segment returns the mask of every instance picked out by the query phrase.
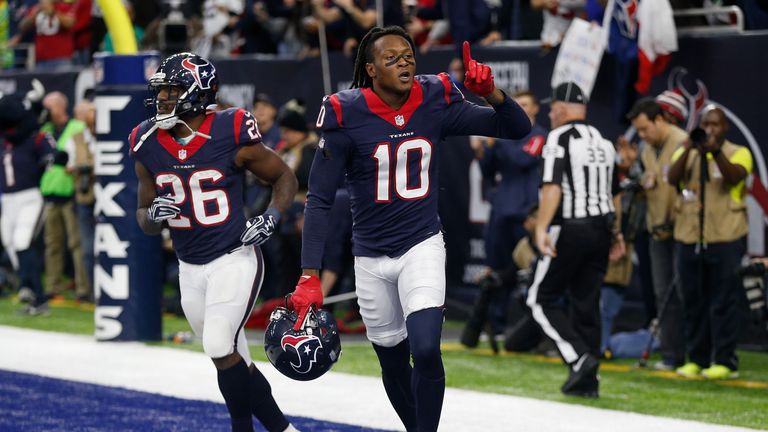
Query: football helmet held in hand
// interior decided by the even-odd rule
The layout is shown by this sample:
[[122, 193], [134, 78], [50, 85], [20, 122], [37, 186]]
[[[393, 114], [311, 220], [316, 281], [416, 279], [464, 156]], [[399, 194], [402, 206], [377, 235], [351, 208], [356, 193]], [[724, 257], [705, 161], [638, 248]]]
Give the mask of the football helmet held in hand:
[[316, 310], [312, 307], [298, 330], [293, 330], [297, 319], [297, 313], [282, 307], [277, 307], [272, 313], [265, 334], [265, 349], [267, 356], [274, 367], [284, 375], [290, 378], [301, 381], [309, 381], [317, 378], [328, 372], [341, 355], [341, 347], [339, 334], [336, 322], [332, 314], [322, 309]]

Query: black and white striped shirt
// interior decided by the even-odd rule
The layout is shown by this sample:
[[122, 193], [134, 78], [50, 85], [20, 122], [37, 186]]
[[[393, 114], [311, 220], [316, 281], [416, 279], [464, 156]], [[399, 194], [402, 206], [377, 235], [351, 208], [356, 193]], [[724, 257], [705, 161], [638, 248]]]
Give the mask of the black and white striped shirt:
[[611, 142], [603, 138], [599, 131], [592, 126], [579, 122], [570, 122], [551, 131], [542, 152], [544, 162], [542, 174], [542, 184], [552, 183], [561, 185], [562, 191], [562, 199], [554, 221], [607, 215], [614, 212], [613, 195], [619, 191], [618, 179], [615, 167], [615, 150]]

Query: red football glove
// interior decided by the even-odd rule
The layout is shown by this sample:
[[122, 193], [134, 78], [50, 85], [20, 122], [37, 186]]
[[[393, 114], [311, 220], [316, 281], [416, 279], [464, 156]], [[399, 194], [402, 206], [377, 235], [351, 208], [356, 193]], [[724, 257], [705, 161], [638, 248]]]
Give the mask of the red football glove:
[[293, 330], [299, 331], [311, 306], [318, 310], [323, 304], [323, 297], [320, 280], [317, 276], [309, 275], [302, 275], [294, 291], [290, 297], [288, 303], [289, 308], [297, 312], [298, 316]]
[[464, 40], [463, 49], [463, 60], [465, 72], [464, 86], [478, 96], [485, 97], [491, 94], [495, 89], [494, 79], [490, 67], [471, 58], [470, 47], [470, 43]]

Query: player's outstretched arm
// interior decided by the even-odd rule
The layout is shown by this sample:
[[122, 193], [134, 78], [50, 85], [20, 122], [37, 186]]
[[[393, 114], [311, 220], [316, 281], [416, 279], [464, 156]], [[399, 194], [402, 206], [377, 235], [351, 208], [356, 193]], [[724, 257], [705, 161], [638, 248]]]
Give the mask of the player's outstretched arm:
[[[162, 221], [169, 218], [161, 219], [162, 216], [169, 216], [174, 212], [174, 208], [178, 210], [171, 198], [170, 202], [163, 203], [163, 201], [168, 201], [168, 197], [157, 197], [152, 176], [146, 168], [140, 162], [135, 161], [135, 171], [139, 182], [138, 186], [136, 220], [143, 232], [148, 235], [156, 235], [160, 233], [162, 229]], [[179, 214], [177, 211], [171, 218]], [[152, 210], [154, 210], [154, 218]]]
[[447, 135], [475, 135], [514, 139], [522, 138], [530, 132], [531, 126], [530, 120], [520, 106], [494, 85], [492, 72], [489, 66], [481, 63], [471, 57], [469, 42], [464, 42], [465, 87], [474, 93], [485, 98], [492, 108], [478, 106], [463, 99], [461, 103], [450, 103], [443, 122]]

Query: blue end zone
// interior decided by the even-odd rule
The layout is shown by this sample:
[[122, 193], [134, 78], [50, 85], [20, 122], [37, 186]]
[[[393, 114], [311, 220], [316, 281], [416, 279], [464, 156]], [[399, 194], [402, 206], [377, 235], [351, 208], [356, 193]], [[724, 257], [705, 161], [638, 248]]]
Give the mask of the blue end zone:
[[[63, 380], [0, 370], [0, 432], [29, 431], [229, 431], [229, 417], [225, 406], [217, 403], [168, 397], [150, 393]], [[379, 430], [300, 417], [290, 417], [290, 421], [301, 431], [326, 431], [343, 432]], [[263, 427], [254, 419], [255, 431], [265, 431]]]

